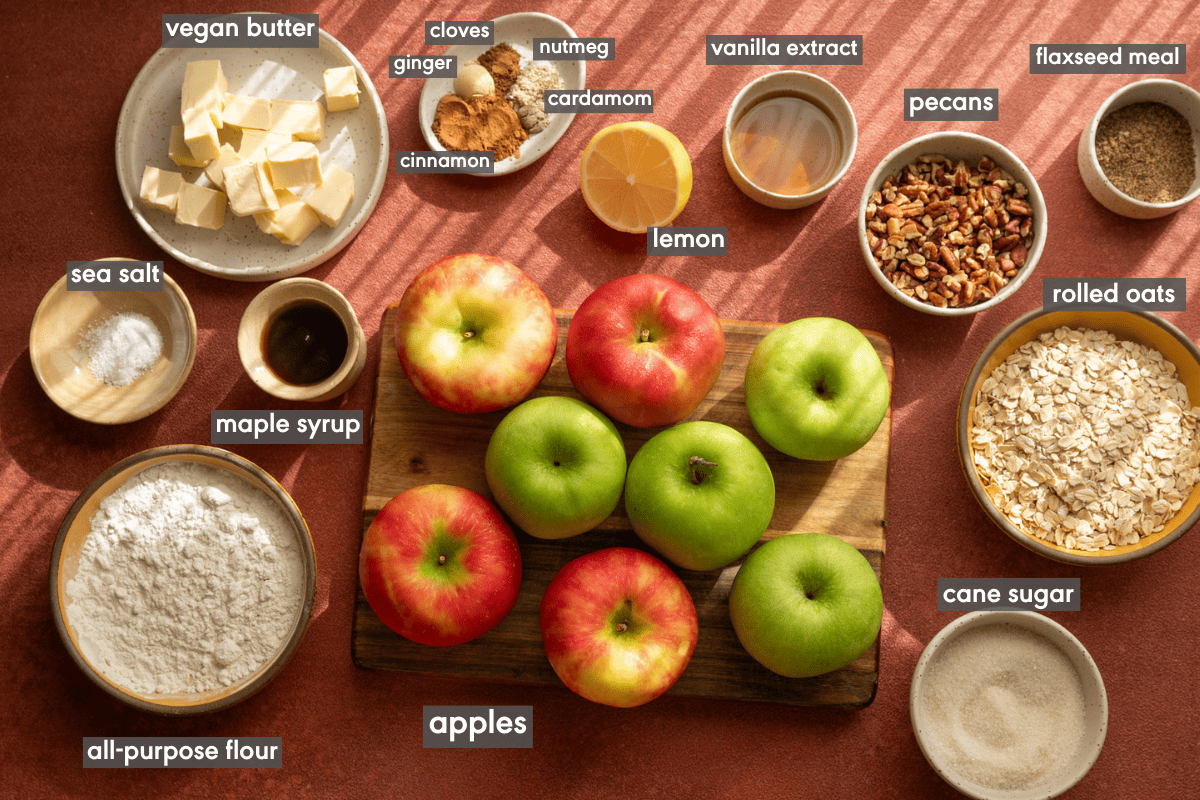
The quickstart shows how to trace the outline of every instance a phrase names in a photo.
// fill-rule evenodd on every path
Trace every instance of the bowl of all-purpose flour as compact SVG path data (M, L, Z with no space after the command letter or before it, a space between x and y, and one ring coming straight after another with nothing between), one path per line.
M72 506L60 529L51 560L50 586L52 610L65 646L84 673L107 693L141 709L171 715L199 714L226 708L254 694L275 676L296 649L311 617L315 592L315 554L305 521L288 493L259 466L217 447L180 445L151 449L122 460L99 477Z

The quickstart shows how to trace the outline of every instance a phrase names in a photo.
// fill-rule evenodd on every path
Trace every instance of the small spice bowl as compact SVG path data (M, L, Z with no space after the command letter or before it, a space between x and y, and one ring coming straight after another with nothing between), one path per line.
M1059 796L1077 784L1089 771L1099 756L1106 736L1108 715L1107 697L1100 672L1086 648L1063 626L1040 614L1028 611L991 610L972 612L958 618L941 630L925 648L914 671L910 689L910 715L916 740L925 758L938 775L958 791L977 800L1043 800ZM1065 656L1079 678L1083 704L1082 735L1079 747L1066 765L1053 775L1029 788L990 788L968 778L948 762L948 757L938 745L926 697L937 677L937 660L965 634L986 626L1018 628L1035 634ZM981 749L990 749L987 744L981 744Z
M823 78L806 72L786 70L764 75L748 84L735 96L726 118L722 139L722 147L726 169L737 187L750 198L766 206L782 209L795 209L812 205L827 196L847 172L855 156L858 137L856 119L849 103L837 88ZM837 129L841 140L841 155L830 178L814 190L801 194L783 194L765 189L754 183L736 162L733 155L731 139L737 122L751 107L765 99L781 95L797 95L817 102L830 117Z
M980 386L1004 360L1023 345L1062 326L1109 331L1120 341L1130 341L1158 351L1177 368L1177 377L1187 388L1191 406L1200 405L1200 349L1182 331L1156 315L1142 311L1051 311L1037 309L1020 317L999 333L980 355L966 381L959 401L957 423L957 444L961 465L972 493L988 517L1011 539L1038 554L1057 561L1079 565L1111 565L1146 557L1168 546L1200 521L1200 485L1194 487L1178 511L1161 531L1141 538L1137 542L1094 551L1070 549L1025 533L1012 523L996 504L1001 490L992 484L985 484L975 465L972 436L973 420Z
M238 350L243 365L250 378L267 393L280 399L319 402L336 397L346 392L359 378L366 363L366 345L364 333L350 304L338 290L323 282L309 278L290 278L273 284L258 294L246 308L238 328ZM345 329L347 344L344 358L336 370L325 379L309 385L299 385L283 381L268 364L266 349L268 330L279 315L306 301L318 303L333 311Z
M197 325L193 311L183 291L173 279L164 274L162 291L68 291L66 274L45 295L34 315L30 331L29 352L35 376L45 392L55 404L74 417L93 423L115 425L139 420L157 411L174 397L190 374L197 351ZM109 386L92 373L83 335L92 326L112 316L129 312L139 313L151 319L162 337L162 353L146 372L124 387ZM134 259L107 258L102 261Z
M266 472L248 460L219 448L200 445L173 445L142 451L119 462L100 475L79 497L68 511L61 525L52 551L49 578L51 608L57 630L71 657L88 678L110 696L141 710L169 716L197 715L225 709L250 697L269 683L288 661L302 639L312 615L316 588L316 558L310 534L301 512L286 490ZM66 586L76 575L84 545L90 533L91 521L102 501L142 470L168 462L192 462L226 472L260 490L281 510L295 536L303 568L303 591L291 632L283 641L277 653L256 671L222 689L197 693L143 694L121 686L105 677L88 659L68 618L68 606L72 603Z
M1111 95L1100 107L1082 132L1077 149L1077 163L1083 181L1089 192L1101 205L1122 216L1138 219L1158 218L1173 213L1200 196L1200 92L1182 83L1165 79L1149 79L1128 84ZM1119 190L1105 174L1098 159L1096 148L1096 134L1101 122L1108 114L1133 104L1148 102L1163 104L1173 109L1186 119L1191 127L1193 153L1195 160L1195 175L1189 191L1182 197L1172 202L1154 203L1137 199Z
M1047 210L1043 195L1034 176L1019 157L994 140L968 132L946 131L920 136L898 147L883 159L867 181L858 207L857 232L861 251L869 271L886 292L904 305L923 313L939 316L966 316L997 306L1018 291L1032 274L1044 249L1047 233ZM1024 264L1010 280L986 301L958 307L940 307L908 295L894 285L875 260L868 242L866 214L872 193L880 190L887 176L898 176L906 166L917 161L920 156L938 154L953 160L963 159L973 169L984 155L990 157L997 166L1027 188L1028 194L1024 199L1032 209L1033 233Z

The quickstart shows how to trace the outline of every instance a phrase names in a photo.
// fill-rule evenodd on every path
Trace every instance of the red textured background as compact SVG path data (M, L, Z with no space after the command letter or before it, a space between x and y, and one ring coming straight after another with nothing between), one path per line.
M694 194L676 224L729 226L728 258L648 258L643 238L608 231L585 207L578 189L578 156L596 129L622 118L581 114L554 150L536 165L503 179L389 175L376 214L343 254L308 274L337 286L354 304L371 344L367 371L350 393L328 408L369 409L384 311L421 267L447 254L473 250L501 255L532 274L556 306L575 307L599 283L633 272L667 273L698 289L724 317L780 321L831 314L889 336L897 353L879 692L874 704L859 713L672 697L626 712L588 704L563 688L529 688L363 671L349 657L366 447L234 446L283 481L311 525L320 565L316 615L295 657L271 686L241 706L203 719L161 720L126 708L94 688L69 659L53 628L46 574L55 531L71 502L101 471L130 453L168 443L207 443L211 409L287 408L259 391L242 372L235 348L235 323L260 286L221 281L166 260L167 270L188 293L200 327L200 349L190 380L170 405L143 421L110 429L75 421L45 398L28 363L27 331L38 301L71 261L110 256L162 259L121 202L112 159L117 115L134 76L159 45L159 14L246 9L195 3L33 4L0 12L4 231L0 364L0 703L0 796L339 796L576 798L589 796L938 798L956 796L925 763L912 736L907 703L910 676L923 645L956 615L935 610L938 577L1081 577L1084 610L1052 615L1080 637L1104 673L1112 717L1100 761L1069 797L1184 798L1200 784L1197 531L1150 559L1108 569L1069 568L1024 551L990 524L967 491L954 448L954 412L961 386L978 353L1004 325L1040 303L1041 277L1187 277L1192 309L1200 305L1200 206L1158 221L1130 221L1103 210L1087 193L1074 166L1077 135L1103 99L1132 76L1029 76L1028 44L1200 42L1195 2L932 3L735 0L643 4L582 0L522 7L512 2L419 4L333 0L318 4L275 3L270 10L320 13L322 25L357 54L384 98L393 149L424 149L415 118L420 81L387 79L387 55L440 52L423 44L424 19L487 19L520 10L549 10L584 36L616 37L617 60L588 64L589 87L655 89L655 120L679 135L694 161ZM1042 185L1051 217L1048 243L1035 278L1002 307L964 319L940 320L909 311L887 297L866 272L855 239L855 209L865 179L886 152L917 135L953 125L901 122L903 88L998 87L1000 122L959 124L999 140L1025 160ZM859 150L849 174L823 203L801 212L766 210L738 192L724 171L718 135L730 102L742 85L773 67L704 66L703 36L714 33L839 33L864 35L865 65L806 68L834 82L849 99L859 119ZM286 767L281 770L82 771L81 737L102 735L283 736ZM534 705L536 734L533 750L422 750L421 707L426 704ZM1200 336L1200 315L1194 310L1166 315L1194 339Z

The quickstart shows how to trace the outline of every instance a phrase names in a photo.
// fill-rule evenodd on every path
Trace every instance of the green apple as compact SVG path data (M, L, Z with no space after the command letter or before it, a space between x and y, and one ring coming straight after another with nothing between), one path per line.
M659 432L641 447L629 465L625 489L625 506L634 530L643 541L675 565L692 570L711 570L727 565L747 552L767 529L774 510L775 488L771 470L761 452L748 438L729 426L709 421L690 421Z
M772 331L756 347L747 366L745 381L745 402L753 426L766 442L787 455L807 460L832 461L853 453L869 441L885 417L891 400L888 376L871 342L857 328L839 319L814 317L794 321Z
M735 632L748 653L767 668L786 677L808 677L836 670L851 662L868 649L880 633L883 605L880 585L871 565L857 549L837 537L819 533L801 533L782 536L763 544L746 559L735 578L729 597L730 616Z
M507 414L494 431L485 454L485 475L495 501L524 531L543 539L565 538L593 529L613 512L620 498L626 472L626 457L623 442L614 424L596 409L579 400L564 396L545 396L526 401Z

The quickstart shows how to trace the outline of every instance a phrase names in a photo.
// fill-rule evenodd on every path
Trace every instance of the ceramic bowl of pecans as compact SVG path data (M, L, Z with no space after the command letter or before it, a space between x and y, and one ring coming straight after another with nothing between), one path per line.
M931 315L956 316L971 314L995 306L1019 289L1033 272L1045 244L1047 215L1044 199L1035 178L1017 156L993 140L967 132L939 132L915 138L887 155L868 180L859 205L858 234L863 256L873 276L888 293L907 306Z
M1049 311L1038 309L1022 316L1000 333L979 357L964 386L958 409L957 446L968 485L988 517L1014 541L1050 559L1080 565L1114 564L1145 557L1168 546L1200 521L1200 350L1184 333L1158 316L1143 311Z

